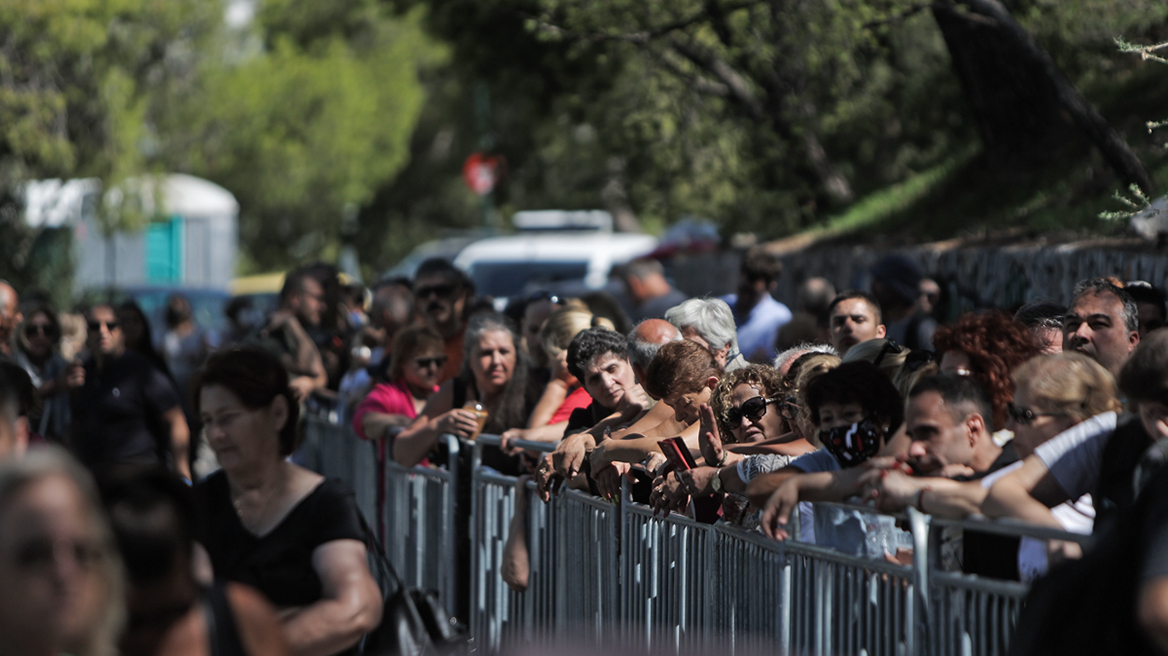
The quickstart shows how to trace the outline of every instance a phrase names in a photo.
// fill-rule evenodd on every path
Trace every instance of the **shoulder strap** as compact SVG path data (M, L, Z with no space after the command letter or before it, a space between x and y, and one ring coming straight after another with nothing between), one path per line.
M404 590L406 586L389 560L381 544L362 513L358 510L357 514L361 529L365 537L365 541L368 551L370 551L380 573L382 580L395 582L398 588ZM388 596L387 591L383 591L383 596Z
M208 645L211 656L246 656L238 630L237 624L226 594L225 583L217 583L204 590L202 597L202 608L208 630Z

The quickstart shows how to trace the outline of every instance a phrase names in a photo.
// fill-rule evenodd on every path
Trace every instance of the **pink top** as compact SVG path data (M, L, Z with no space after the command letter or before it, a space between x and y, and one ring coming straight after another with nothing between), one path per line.
M363 439L371 439L365 433L363 426L364 416L370 412L398 415L404 415L411 419L415 418L417 414L408 386L404 378L399 378L389 383L376 384L357 407L354 412L353 419L353 427L357 435Z
M591 404L593 399L581 385L568 394L568 395L549 421L549 424L553 424L568 420L571 414L575 409L587 407Z

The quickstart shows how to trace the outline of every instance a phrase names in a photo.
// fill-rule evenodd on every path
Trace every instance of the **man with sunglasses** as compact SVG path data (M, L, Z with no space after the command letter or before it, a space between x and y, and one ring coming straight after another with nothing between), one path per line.
M0 279L0 356L11 358L14 353L14 342L15 328L24 320L19 308L19 296L13 286L6 281Z
M126 464L170 463L174 471L189 480L191 475L188 463L189 428L173 383L144 356L126 347L125 337L113 308L108 305L96 305L87 312L87 344L89 355L85 360L85 383L73 392L71 403L72 416L71 449L83 464L96 471Z
M467 276L443 258L432 258L420 263L413 282L414 297L417 314L424 318L425 322L443 337L445 344L444 349L447 359L440 378L443 382L456 376L461 369L463 358L463 343L467 322L467 311L474 294L473 285Z

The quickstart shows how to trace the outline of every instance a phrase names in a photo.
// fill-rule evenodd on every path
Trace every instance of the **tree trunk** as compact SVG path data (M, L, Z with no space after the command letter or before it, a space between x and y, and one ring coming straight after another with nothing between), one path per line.
M960 11L954 6L934 6L933 14L949 49L954 68L969 102L988 155L997 163L1023 166L1047 163L1061 154L1061 146L1081 132L1100 151L1108 165L1125 183L1138 185L1147 192L1152 192L1151 179L1144 166L1119 134L1080 93L1027 31L1018 24L998 0L956 0L970 11Z

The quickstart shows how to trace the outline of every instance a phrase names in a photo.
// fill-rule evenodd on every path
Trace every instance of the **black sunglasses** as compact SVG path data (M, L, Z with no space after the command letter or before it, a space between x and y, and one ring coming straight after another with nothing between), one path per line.
M89 320L87 324L89 332L98 332L104 324L108 330L112 331L118 329L120 323L116 320L108 321Z
M413 360L416 366L421 369L425 369L434 366L436 366L440 368L444 366L447 361L447 356L439 356L435 357L420 357Z
M448 298L454 295L459 289L458 285L450 283L434 285L424 287L420 287L415 290L415 295L419 298L427 298L434 296L441 298Z
M55 337L57 333L56 329L50 324L27 324L24 329L24 334L30 338L38 334L38 333L49 337Z
M1034 422L1037 418L1047 416L1054 417L1067 415L1064 413L1035 413L1032 409L1016 405L1011 402L1007 404L1007 411L1010 417L1016 423L1022 426L1027 426Z
M726 411L725 416L727 423L731 426L738 426L744 417L753 422L758 422L765 414L766 410L766 406L779 400L777 399L764 399L761 395L747 400L738 407L732 407Z

